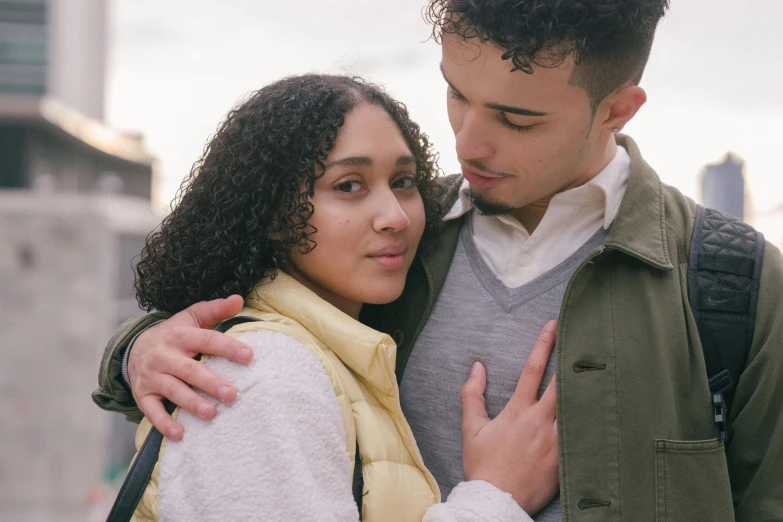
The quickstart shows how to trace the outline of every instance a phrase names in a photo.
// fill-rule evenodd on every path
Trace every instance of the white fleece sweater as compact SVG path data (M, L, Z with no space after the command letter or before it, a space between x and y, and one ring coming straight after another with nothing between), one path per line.
M203 421L181 409L177 418L186 430L180 442L168 441L160 464L159 501L161 522L178 521L356 521L360 518L351 491L352 473L339 406L327 374L314 355L295 339L279 332L261 331L243 334L239 339L254 349L254 358L247 367L222 358L211 357L205 364L237 387L239 397L230 405L218 404L216 417L211 421ZM447 501L429 508L423 522L514 521L525 522L532 521L508 494L483 481L468 481L455 487Z

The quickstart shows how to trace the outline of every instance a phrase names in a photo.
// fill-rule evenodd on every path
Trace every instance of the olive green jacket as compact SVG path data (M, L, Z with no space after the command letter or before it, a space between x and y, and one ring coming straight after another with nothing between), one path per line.
M556 349L561 502L563 521L778 521L783 520L783 313L777 309L783 289L783 258L777 248L767 243L763 264L754 338L746 366L737 387L730 419L730 447L717 440L704 361L694 318L688 305L687 284L688 249L695 216L695 203L673 188L663 185L630 139L621 135L618 139L632 158L631 175L619 213L605 242L589 254L568 284L560 314ZM416 339L445 280L456 245L462 220L448 222L435 243L421 252L410 271L403 295L391 305L366 307L363 317L369 324L392 335L399 345L396 372L399 381ZM137 420L141 417L121 379L121 355L133 335L164 314L148 314L125 323L109 342L100 371L100 388L92 395L98 405ZM456 179L446 196L452 202L460 182ZM460 318L454 318L454 328L460 328Z

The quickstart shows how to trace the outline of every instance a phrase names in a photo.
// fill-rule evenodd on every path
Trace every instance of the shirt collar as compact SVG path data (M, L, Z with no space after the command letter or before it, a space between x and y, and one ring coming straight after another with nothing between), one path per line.
M604 229L609 229L616 217L623 198L630 174L631 162L630 156L622 146L618 146L615 156L605 168L585 184L566 191L556 195L553 199L575 205L582 206L594 204L602 200L605 204L603 224ZM443 217L443 221L450 221L458 218L471 211L473 207L468 196L469 186L468 181L463 179L459 191L459 196L447 214Z

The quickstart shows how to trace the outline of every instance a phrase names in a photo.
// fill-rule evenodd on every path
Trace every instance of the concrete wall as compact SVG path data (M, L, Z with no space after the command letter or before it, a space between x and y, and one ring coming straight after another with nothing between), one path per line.
M121 439L116 421L93 405L90 395L96 386L99 362L105 344L122 316L119 290L120 272L130 269L130 259L120 259L122 236L139 236L149 231L157 221L144 203L123 198L105 198L59 194L45 196L20 191L0 193L0 391L0 521L33 522L102 520L104 505L112 500L109 494L98 495L112 453L118 453L109 438ZM119 430L125 433L124 445L132 425L119 423Z

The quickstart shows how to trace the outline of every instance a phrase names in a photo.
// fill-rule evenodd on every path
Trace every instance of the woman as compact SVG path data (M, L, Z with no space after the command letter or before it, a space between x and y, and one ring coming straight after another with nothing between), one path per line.
M435 166L429 143L403 107L373 85L343 76L309 75L284 79L259 90L226 117L181 191L179 204L147 242L137 269L137 297L143 308L177 312L199 301L238 294L246 298L242 315L261 319L228 331L255 350L252 363L245 367L217 357L204 362L238 387L238 398L207 423L182 410L177 416L187 433L181 442L164 441L157 468L136 512L136 520L357 520L359 515L351 488L358 443L364 487L361 499L363 520L472 520L478 510L491 520L530 520L509 494L476 480L441 505L437 483L425 467L401 410L394 371L395 345L389 337L360 323L361 305L389 303L401 295L413 256L440 222ZM137 445L143 441L151 425L145 420L138 430Z

